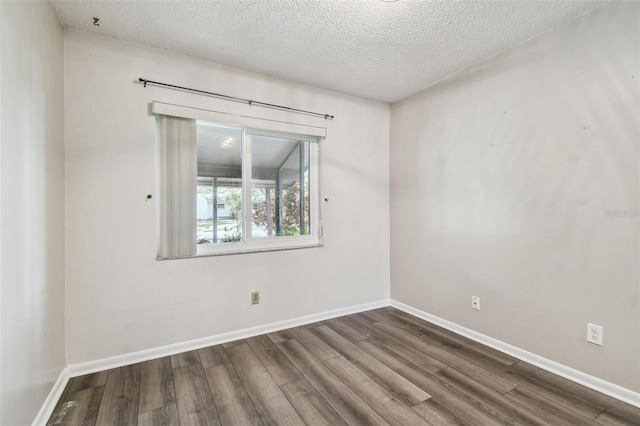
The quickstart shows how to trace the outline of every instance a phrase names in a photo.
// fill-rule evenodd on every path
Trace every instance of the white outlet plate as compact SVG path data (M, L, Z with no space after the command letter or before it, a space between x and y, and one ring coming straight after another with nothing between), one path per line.
M472 296L472 309L475 310L479 311L480 309L480 298L476 296Z
M598 345L603 345L603 327L601 326L588 323L587 326L587 342L589 342Z
M251 303L254 304L259 304L260 302L260 296L259 291L255 291L251 293Z

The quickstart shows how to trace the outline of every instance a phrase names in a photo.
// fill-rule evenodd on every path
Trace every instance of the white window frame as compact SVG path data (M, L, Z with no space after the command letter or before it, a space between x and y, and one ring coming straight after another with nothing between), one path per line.
M153 102L152 113L190 118L211 123L218 126L242 130L242 183L243 205L242 242L203 244L196 244L196 254L186 258L287 250L317 247L323 247L322 239L323 229L321 221L321 145L327 132L325 128L261 119L255 117L235 116L220 112L197 109L182 106ZM251 160L252 136L268 136L309 141L309 202L310 222L308 235L290 236L280 236L253 238L251 226L253 222L252 205L252 164ZM185 257L157 257L158 260L180 259ZM312 134L298 133L304 131ZM247 127L244 123L253 125Z

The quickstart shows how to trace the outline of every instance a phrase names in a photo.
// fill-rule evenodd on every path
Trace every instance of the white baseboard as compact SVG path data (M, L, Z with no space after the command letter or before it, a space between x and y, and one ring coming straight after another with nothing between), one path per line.
M382 307L389 306L389 298L377 301L323 312L296 318L230 332L198 339L168 345L102 359L69 365L66 369L70 377L78 376L162 357L224 343L282 330L324 320Z
M628 389L574 369L559 363L498 340L441 318L392 299L390 305L405 312L458 334L536 366L557 375L632 405L640 408L640 394Z
M63 392L70 377L66 367L61 373L52 388L35 418L33 422L34 426L46 425L46 424Z

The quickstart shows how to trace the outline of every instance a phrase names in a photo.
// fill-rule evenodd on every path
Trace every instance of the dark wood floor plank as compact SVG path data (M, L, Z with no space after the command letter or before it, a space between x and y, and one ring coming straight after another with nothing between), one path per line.
M122 367L109 370L103 393L102 400L98 413L96 424L97 426L118 425L127 426L129 425L134 426L137 424L139 393L140 373L140 363Z
M303 325L303 326L301 327L310 329L324 325L326 325L324 321L320 321L316 322Z
M359 332L368 338L370 338L378 331L373 327L371 322L366 320L359 314L353 314L338 318L339 321L343 322Z
M177 408L176 404L171 404L169 405L145 412L139 414L138 419L138 426L181 426L178 419Z
M366 402L383 418L392 425L430 425L421 416L397 399L389 392L370 377L355 366L348 360L342 356L330 359L324 362L340 380L347 384L352 391L357 394Z
M442 426L464 425L469 424L457 418L445 407L433 398L431 398L412 407L415 411L428 421L435 426L444 425Z
M304 374L307 370L319 365L324 365L322 361L316 357L296 339L292 339L276 344L279 348L298 370Z
M390 307L386 307L384 308L371 310L358 313L358 317L371 323L385 321L389 318L385 313L395 308Z
M305 377L330 404L349 425L389 425L386 421L337 377L318 359L297 340L290 340L279 343L279 347L297 368L302 372Z
M279 386L295 381L299 381L302 377L300 373L280 350L271 339L264 335L250 338L246 341Z
M177 411L180 426L211 425L221 425L218 415L204 370L199 362L172 369L173 371L176 395Z
M294 408L248 344L244 343L226 349L232 363L260 416L265 424L281 425L303 425L304 423Z
M87 391L94 389L94 393L90 401L83 421L81 426L93 426L97 424L97 419L104 392L104 386L96 388L91 388L84 390Z
M62 411L64 410L66 415L66 411L69 407L65 405L71 383L71 380L68 380L62 393L52 413L47 422L47 426L55 424L60 416L63 415Z
M190 351L177 354L171 356L171 362L172 368L176 368L181 367L192 364L200 363L200 360L197 349L192 351Z
M225 349L229 349L246 343L246 341L245 339L241 339L239 340L223 343L222 345Z
M416 339L416 336L404 330L386 322L380 322L373 324L378 328L384 332L413 347L447 365L456 369L495 390L503 394L516 387L516 384L502 377L452 353L447 351L439 346L433 345L422 339Z
M70 378L67 383L64 390L47 422L47 426L57 424L61 424L63 420L73 408L75 404L74 399L68 400L68 396L72 393L96 386L100 383L104 384L109 371L104 371L96 373Z
M72 393L93 387L104 386L106 382L108 371L99 372L71 378L69 384L70 384L68 392Z
M586 387L522 361L520 361L513 365L513 369L521 374L522 376L527 377L541 385L545 384L548 388L561 389L573 396L580 398L592 404L592 412L600 409L604 407L616 413L628 421L640 424L640 409L631 405Z
M205 372L221 422L224 425L261 425L263 424L257 411L235 369L231 363L209 367Z
M322 326L312 330L350 362L354 364L361 370L381 385L395 397L404 402L410 406L430 398L430 395L405 378L394 371L337 333L328 326Z
M284 341L293 339L294 337L286 330L275 332L266 334L274 343L279 343Z
M455 342L463 347L471 348L475 351L506 365L511 365L519 360L509 355L457 334L429 322L421 319L397 309L389 309L387 310L375 310L377 312L412 323L433 335L438 335L445 341Z
M334 409L316 389L305 378L301 378L300 380L283 384L281 388L289 400L307 425L325 425L329 426L336 425L348 425Z
M592 401L587 401L559 386L550 385L549 383L536 377L521 373L516 368L517 364L513 366L503 368L504 373L509 376L509 380L518 383L520 389L525 389L536 394L543 399L552 400L556 403L561 405L567 410L571 410L576 413L593 419L605 409ZM486 367L490 369L493 367Z
M385 347L425 370L431 372L437 371L447 367L447 365L433 358L413 347L391 336L372 326L367 324L362 320L356 317L345 317L343 320L367 335L369 341Z
M433 348L439 348L440 352L455 357L451 359L465 360L469 363L477 365L488 371L491 371L484 367L492 367L501 371L502 368L508 368L512 365L498 361L493 357L474 350L472 347L444 338L408 321L391 316L386 320L377 324L386 324L400 329L414 336L419 337L421 341L428 342ZM510 382L502 376L498 375L503 379L497 378L496 386L508 385L512 387L503 389L502 393L514 388L516 384ZM500 391L501 389L495 389Z
M325 323L331 328L343 336L350 341L355 343L356 342L367 338L367 336L361 333L347 324L341 320L341 317L336 319L326 320Z
M140 390L139 405L138 409L139 413L153 410L176 403L172 366L169 356L140 363Z
M103 394L104 386L90 387L86 389L74 392L69 394L66 403L65 409L53 424L57 425L90 426L95 425L99 408Z
M529 406L534 411L540 415L548 419L555 424L564 425L595 425L597 424L589 417L578 414L573 411L566 408L554 401L546 399L533 392L531 392L524 388L520 387L508 392L505 396L519 402L525 406Z
M595 418L595 422L602 425L611 426L635 426L640 425L640 417L629 419L610 411L606 410L599 415Z
M440 378L457 387L477 400L483 403L485 407L491 407L491 412L484 411L501 422L507 423L513 421L522 424L545 426L548 422L540 418L535 412L530 410L516 402L505 398L504 396L464 375L451 368L443 369L434 374Z
M325 342L312 333L309 328L302 327L298 327L289 330L289 333L318 359L322 361L339 356L339 354Z
M465 423L480 426L500 424L491 417L485 414L486 410L482 403L469 396L466 392L462 391L403 358L398 356L383 346L379 346L370 340L358 342L358 346L403 376L409 378L422 389L432 395L431 399L435 399L441 404L449 408L456 417Z
M205 370L211 367L214 367L222 365L226 365L230 363L229 358L223 345L216 345L200 349L197 351L202 365Z

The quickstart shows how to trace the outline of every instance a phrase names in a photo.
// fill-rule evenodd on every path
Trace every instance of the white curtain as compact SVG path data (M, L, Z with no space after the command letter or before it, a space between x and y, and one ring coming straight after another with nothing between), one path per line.
M157 115L159 180L158 192L160 209L159 216L159 231L158 254L159 258L172 258L196 255L196 215L197 167L196 120L162 115Z

